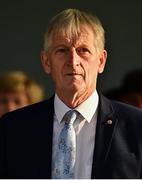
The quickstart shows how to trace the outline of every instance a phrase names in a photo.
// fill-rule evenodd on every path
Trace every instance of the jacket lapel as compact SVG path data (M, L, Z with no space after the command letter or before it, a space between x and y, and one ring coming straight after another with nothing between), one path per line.
M37 139L38 143L37 142L38 148L37 146L39 156L36 156L40 158L38 159L39 165L39 171L40 177L46 178L50 179L51 178L51 174L52 156L52 147L53 127L54 109L54 97L52 97L52 98L46 101L42 102L42 104L39 108L39 112L37 116L38 120L37 119L38 125L38 131L39 131Z
M98 115L96 131L95 145L94 152L92 170L92 177L90 178L99 178L102 173L103 173L102 170L104 163L107 158L111 147L111 143L117 122L117 118L115 116L113 107L111 101L101 95L100 96L99 108Z

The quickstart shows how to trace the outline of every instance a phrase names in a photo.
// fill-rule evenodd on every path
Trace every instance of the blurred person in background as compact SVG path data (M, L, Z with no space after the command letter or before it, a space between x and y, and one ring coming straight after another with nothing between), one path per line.
M42 86L36 81L32 79L25 73L21 71L11 71L6 73L5 73L0 76L0 116L1 116L7 112L12 111L17 109L31 104L36 103L44 99L44 90Z
M120 87L112 89L107 91L105 95L109 98L115 100L129 104L137 107L142 109L142 69L138 69L131 71L127 73L124 77L121 85L120 86Z

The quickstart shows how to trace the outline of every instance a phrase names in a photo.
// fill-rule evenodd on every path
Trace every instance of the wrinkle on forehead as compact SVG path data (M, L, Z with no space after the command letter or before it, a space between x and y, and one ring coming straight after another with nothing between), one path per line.
M68 43L72 45L76 45L74 44L79 43L87 42L89 38L88 38L90 34L90 32L91 30L93 35L93 32L90 27L84 27L84 25L81 29L81 26L79 30L78 28L78 31L69 31L68 29L65 31L59 30L54 32L53 36L52 37L53 41L55 41L56 43L57 40L61 42L63 42L63 41Z

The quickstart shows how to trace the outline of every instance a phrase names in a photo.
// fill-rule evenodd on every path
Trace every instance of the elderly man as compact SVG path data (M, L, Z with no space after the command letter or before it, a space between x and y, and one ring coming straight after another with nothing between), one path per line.
M104 47L105 41L104 34L104 30L98 18L88 13L80 11L76 9L66 9L54 17L50 22L46 34L45 32L44 48L41 54L42 64L46 73L50 74L55 84L55 94L50 99L40 103L26 107L10 113L2 117L0 121L0 152L0 174L1 178L53 178L64 179L73 178L77 179L104 178L142 178L141 174L142 162L142 111L136 108L123 104L111 101L99 93L96 88L98 74L103 72L106 63L107 53Z

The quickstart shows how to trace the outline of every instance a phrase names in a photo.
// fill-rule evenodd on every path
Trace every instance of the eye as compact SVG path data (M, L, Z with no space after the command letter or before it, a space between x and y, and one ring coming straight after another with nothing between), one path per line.
M68 51L67 48L60 48L56 49L55 53L57 53L62 54L67 52Z
M90 53L89 49L87 48L80 48L76 51L81 54L85 54Z

